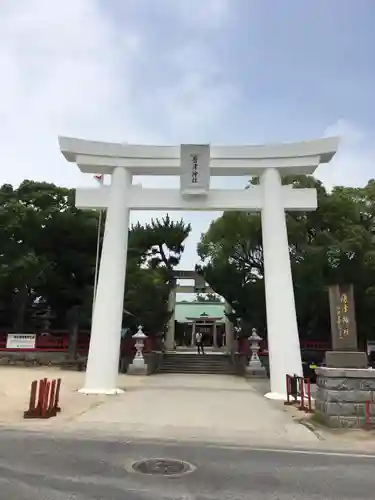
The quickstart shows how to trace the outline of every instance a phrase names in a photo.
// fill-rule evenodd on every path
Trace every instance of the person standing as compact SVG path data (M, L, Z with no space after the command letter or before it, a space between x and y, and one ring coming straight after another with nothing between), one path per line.
M204 355L203 337L202 333L201 332L197 332L195 337L197 349L198 354L200 354Z

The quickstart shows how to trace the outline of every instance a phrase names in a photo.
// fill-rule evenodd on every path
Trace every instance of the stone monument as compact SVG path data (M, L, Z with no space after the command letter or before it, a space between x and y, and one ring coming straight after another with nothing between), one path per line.
M332 342L332 351L326 352L326 364L329 367L344 368L367 368L368 364L366 353L358 351L358 344L356 324L353 285L334 285L329 288L330 311Z
M333 285L329 291L332 338L332 351L326 353L326 366L316 368L317 380L317 387L315 403L315 411L319 413L323 422L327 425L334 428L351 427L355 428L367 426L375 422L375 407L373 403L375 392L375 370L368 368L367 353L358 351L358 346L355 316L353 285Z
M251 353L251 357L249 362L246 368L246 375L250 377L256 377L263 378L267 377L266 369L262 364L260 358L259 359L260 342L262 339L257 333L256 329L253 327L251 336L249 338Z

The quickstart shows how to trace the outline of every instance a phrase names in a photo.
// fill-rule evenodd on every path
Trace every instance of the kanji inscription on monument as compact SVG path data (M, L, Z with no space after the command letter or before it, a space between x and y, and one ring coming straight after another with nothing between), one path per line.
M332 349L335 351L339 351L343 350L348 351L356 351L358 348L357 332L356 328L355 311L353 287L352 285L334 285L329 288L330 314L331 322L332 344Z

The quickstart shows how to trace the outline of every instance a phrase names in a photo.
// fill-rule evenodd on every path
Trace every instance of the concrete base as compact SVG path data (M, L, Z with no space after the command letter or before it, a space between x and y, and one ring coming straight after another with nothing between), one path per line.
M118 388L110 389L89 389L83 388L78 390L78 392L83 394L90 395L114 395L123 394L124 392L123 390Z
M325 363L326 367L331 368L363 369L368 369L368 358L366 352L356 351L353 352L349 351L327 351L325 355Z
M132 363L129 366L127 372L130 375L147 375L147 365L145 362L144 358L134 358Z
M271 400L286 401L287 399L287 395L282 393L269 392L264 395L264 397Z
M330 427L337 428L358 428L375 423L375 370L371 369L353 369L320 367L316 369L317 377L317 387L315 408L324 423ZM367 419L365 413L368 412Z
M262 378L267 378L267 373L265 368L261 363L260 361L254 361L256 362L251 362L247 365L245 369L245 373L247 377Z

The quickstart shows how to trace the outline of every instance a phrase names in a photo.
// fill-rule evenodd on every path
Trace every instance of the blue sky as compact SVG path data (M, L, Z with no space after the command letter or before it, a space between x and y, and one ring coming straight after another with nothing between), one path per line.
M185 142L232 144L292 141L339 134L342 138L341 150L332 164L319 168L317 175L329 186L336 184L361 185L375 175L375 111L374 98L375 78L374 33L375 3L371 0L98 0L17 0L3 0L0 9L0 59L3 68L0 86L2 98L0 104L1 118L0 181L16 184L26 178L50 181L74 187L78 185L94 185L92 180L64 161L58 150L57 135L68 135L98 140L169 144ZM176 214L192 222L194 231L188 241L183 267L191 267L196 262L195 249L200 235L208 226L213 214L186 214ZM160 214L133 213L133 220L143 220ZM160 185L158 180L143 179L146 185ZM247 181L238 178L231 183L239 187Z

